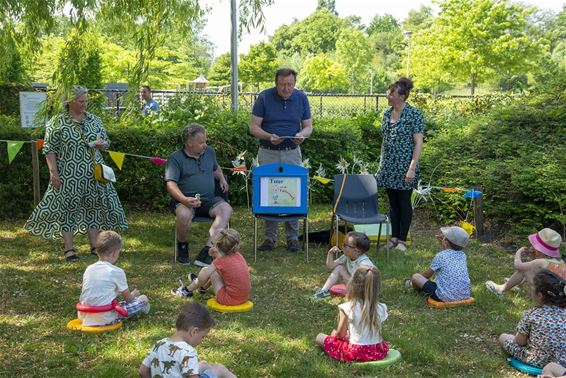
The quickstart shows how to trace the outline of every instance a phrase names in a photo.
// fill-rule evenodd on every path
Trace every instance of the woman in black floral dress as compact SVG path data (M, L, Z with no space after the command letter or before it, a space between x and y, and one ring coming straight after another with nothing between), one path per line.
M386 188L390 204L390 216L392 232L388 247L395 247L401 251L405 251L408 232L412 221L412 211L411 198L413 190L417 186L419 179L419 160L423 146L424 119L420 111L406 102L414 83L408 78L402 77L396 82L390 85L387 92L387 97L390 107L385 111L381 128L383 135L380 164L376 179L379 186Z

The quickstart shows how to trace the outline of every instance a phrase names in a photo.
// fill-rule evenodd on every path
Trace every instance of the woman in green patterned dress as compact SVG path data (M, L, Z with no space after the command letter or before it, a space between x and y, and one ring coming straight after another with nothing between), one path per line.
M70 100L66 102L66 111L50 120L47 126L43 151L45 155L50 174L50 182L44 196L24 226L31 234L49 239L63 237L65 246L64 252L66 260L75 261L79 259L73 244L73 236L78 233L87 233L90 241L91 254L95 254L95 243L99 230L116 229L127 229L127 224L124 212L116 192L111 183L104 184L95 180L93 172L94 163L89 150L91 150L97 163L104 163L100 150L106 149L110 144L100 118L86 111L88 100L88 91L85 87L75 86Z
M408 78L402 77L396 82L390 85L387 92L387 97L390 107L385 111L381 128L383 135L380 164L376 179L379 186L386 188L390 205L391 237L387 248L395 247L402 252L406 251L406 241L412 219L412 211L411 198L413 190L418 185L419 177L419 160L423 146L424 119L420 111L406 102L414 83Z

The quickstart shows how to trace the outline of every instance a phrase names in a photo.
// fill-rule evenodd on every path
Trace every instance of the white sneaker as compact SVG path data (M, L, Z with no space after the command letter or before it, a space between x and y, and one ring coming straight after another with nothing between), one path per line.
M398 242L395 248L396 249L402 252L406 252L407 248L405 244L406 243L400 242Z
M150 307L151 307L149 302L148 302L142 311L144 314L148 314L150 311Z

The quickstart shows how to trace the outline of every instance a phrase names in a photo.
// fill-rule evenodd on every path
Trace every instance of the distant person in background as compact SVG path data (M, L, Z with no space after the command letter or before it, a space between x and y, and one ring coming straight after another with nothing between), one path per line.
M151 89L148 85L143 85L140 90L140 96L144 102L141 107L141 111L143 116L147 116L151 114L159 114L159 105L152 97Z
M282 68L276 71L275 80L276 87L261 91L253 107L250 125L250 133L260 139L260 148L258 154L259 164L284 163L298 165L302 163L300 144L312 134L312 119L309 102L305 92L295 89L297 72L288 68ZM265 221L265 240L258 249L262 251L269 251L275 247L277 239L277 222L271 221ZM300 249L298 239L298 220L286 222L287 249L292 252L296 252Z
M419 161L423 146L423 135L425 124L423 117L420 111L406 102L413 85L411 79L403 77L388 87L387 94L387 99L390 106L384 113L381 129L383 136L379 169L376 177L379 187L385 187L389 198L390 210L390 217L392 232L387 247L392 248L394 247L402 252L406 251L406 242L412 219L412 209L411 198L413 189L417 187L419 179Z

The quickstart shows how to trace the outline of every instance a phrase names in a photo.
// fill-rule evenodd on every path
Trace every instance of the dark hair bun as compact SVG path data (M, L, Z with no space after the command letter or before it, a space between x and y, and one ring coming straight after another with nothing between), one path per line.
M410 91L413 87L413 81L409 78L405 77L402 77L398 80L397 84L401 87L407 91Z

